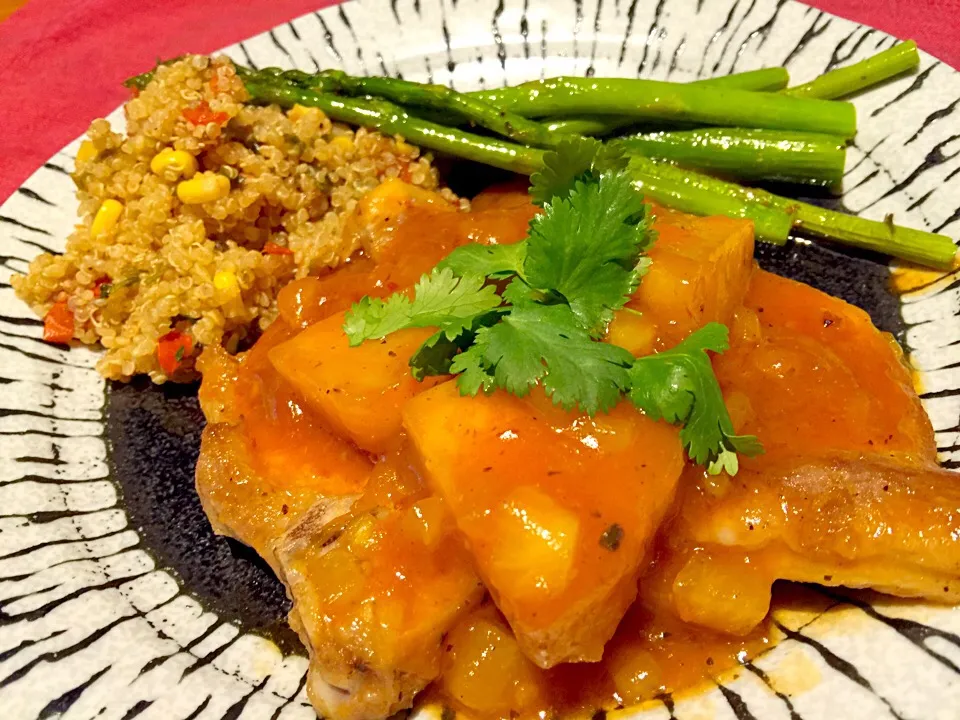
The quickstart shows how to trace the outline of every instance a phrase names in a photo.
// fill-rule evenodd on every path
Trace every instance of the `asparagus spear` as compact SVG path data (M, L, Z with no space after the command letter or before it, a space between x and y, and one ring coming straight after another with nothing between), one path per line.
M601 136L608 135L619 129L636 124L632 117L620 116L599 116L597 117L580 117L549 119L545 119L540 122L551 132L591 136Z
M785 243L793 224L793 218L782 210L743 200L699 186L691 185L672 177L667 177L658 172L645 172L644 167L630 163L630 175L636 187L645 197L667 207L697 215L720 215L750 219L754 222L754 232L758 240L780 245Z
M957 252L951 240L944 236L897 226L890 222L876 222L827 210L762 191L742 187L710 176L635 155L630 164L640 183L653 198L656 192L663 202L690 212L723 213L753 217L759 228L759 236L775 241L784 234L778 227L777 212L793 218L793 224L815 235L939 268L950 268ZM238 68L253 99L258 102L277 103L285 107L300 104L319 107L333 119L401 135L427 148L528 175L542 165L542 151L453 129L407 113L403 108L384 100L344 98L304 87L281 71L259 73ZM740 210L722 206L717 196L739 203ZM130 80L131 85L149 81L149 73ZM317 83L316 76L301 75L299 82ZM774 212L772 216L762 216L764 209Z
M779 94L641 80L577 78L570 77L541 81L533 86L481 97L517 114L529 117L616 115L633 117L638 121L690 122L711 125L819 132L850 138L856 133L856 114L853 105L841 102L796 98Z
M542 150L481 136L441 125L412 115L402 108L388 101L374 98L347 98L303 88L268 76L262 79L250 72L244 74L244 84L253 101L263 103L273 103L289 108L296 104L319 108L332 119L379 130L388 134L398 134L419 146L522 174L529 174L542 165Z
M748 188L693 171L679 168L666 163L638 156L631 156L631 169L684 186L712 192L749 204L755 204L782 211L791 216L795 226L818 237L896 257L939 269L951 269L957 254L957 249L950 237L896 225L891 221L876 221L825 209L758 189Z
M758 91L776 91L785 88L789 82L789 72L783 67L761 69L694 81L688 84L693 86ZM483 99L491 103L511 102L528 91L540 89L542 83L565 79L563 78L553 78L546 81L533 81L503 88L468 92L467 95Z
M915 69L919 66L920 58L916 44L912 39L898 44L871 57L852 65L832 70L807 83L783 90L782 94L798 97L828 99L834 99L849 96L902 73Z
M379 97L402 105L428 109L432 111L451 115L454 122L461 118L516 142L537 147L553 147L562 138L556 132L551 132L540 123L501 109L479 98L460 93L442 85L417 83L388 77L363 77L351 76L340 70L328 70L317 74L310 88L352 96L367 96ZM301 84L310 81L301 79Z
M745 130L737 128L716 128L687 131L647 133L610 141L619 145L627 152L670 161L685 166L719 173L742 179L755 180L759 179L828 185L838 184L842 179L845 165L846 143L842 138L818 133L804 133L764 130Z
M703 87L708 87L757 91L774 91L781 90L789 84L789 73L785 67L773 67L737 73L694 81L688 84Z

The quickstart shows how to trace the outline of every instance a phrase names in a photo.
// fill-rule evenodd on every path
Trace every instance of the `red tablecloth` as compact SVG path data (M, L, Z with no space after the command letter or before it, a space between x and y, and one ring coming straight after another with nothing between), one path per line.
M0 200L6 198L32 171L67 142L83 132L91 119L111 111L126 97L120 81L145 68L157 57L171 57L186 52L208 52L232 43L291 18L329 4L333 0L272 0L268 2L230 3L215 0L33 0L0 26ZM960 0L809 0L813 5L859 22L869 24L899 36L916 38L922 48L955 66L960 66Z

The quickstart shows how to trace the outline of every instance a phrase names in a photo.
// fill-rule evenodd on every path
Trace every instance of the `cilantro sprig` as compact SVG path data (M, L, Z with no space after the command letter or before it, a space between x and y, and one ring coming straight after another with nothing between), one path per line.
M457 249L415 285L412 297L402 292L383 300L365 297L347 313L344 329L353 345L411 327L437 327L409 361L413 375L419 380L431 375L455 374L461 393L471 395L500 389L524 397L538 383L557 405L591 414L612 409L624 396L651 417L682 425L680 437L689 458L715 472L737 473L739 453L751 455L763 450L753 436L736 436L707 352L723 352L727 347L727 328L717 323L707 324L671 350L640 358L615 345L601 341L613 314L625 305L650 263L645 254L655 239L646 206L625 172L623 157L595 140L579 139L561 143L555 151L545 153L543 169L532 177L531 196L544 210L531 221L527 238L518 244L501 246L468 245Z
M737 452L750 456L762 453L762 447L755 437L736 435L707 352L721 353L728 349L728 329L720 323L711 322L694 332L684 340L669 350L635 359L630 370L630 400L650 417L684 425L679 437L694 463L707 465L713 475L723 470L732 476L738 472Z

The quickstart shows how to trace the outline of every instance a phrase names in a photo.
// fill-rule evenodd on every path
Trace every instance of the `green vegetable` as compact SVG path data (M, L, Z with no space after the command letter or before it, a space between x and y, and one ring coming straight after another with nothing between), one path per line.
M353 344L408 327L438 326L439 330L411 358L412 373L419 379L431 374L455 374L462 395L501 389L522 397L538 384L553 401L567 409L577 408L589 414L612 409L626 393L643 411L685 426L680 435L688 454L698 462L711 463L711 471L737 472L736 451L756 452L756 439L735 436L708 358L696 348L718 349L715 328L657 361L635 358L625 349L600 341L614 312L624 306L650 261L642 255L653 241L645 207L620 156L596 141L581 138L566 141L545 155L545 169L534 178L533 193L545 210L531 221L528 237L519 245L485 247L470 245L457 249L418 284L412 301L403 293L382 301L365 298L351 308L343 328Z
M587 136L602 136L609 135L619 129L630 126L636 123L633 117L615 116L600 116L596 117L578 117L547 119L541 121L542 125L550 132Z
M783 67L765 68L698 80L688 83L693 86L760 91L776 91L787 87L790 78L787 69Z
M424 274L415 286L413 301L404 293L395 294L384 300L366 296L346 314L344 328L352 346L358 345L365 339L379 339L404 328L440 327L449 339L453 339L471 325L475 317L497 308L502 303L494 287L485 285L485 277L477 275L458 277L449 269L435 269L429 274Z
M474 344L454 359L451 371L459 373L458 382L462 394L474 395L481 389L487 392L500 388L519 396L525 396L533 386L541 382L547 394L556 403L567 409L578 407L589 414L612 409L629 386L628 369L634 357L623 348L593 340L580 325L570 306L563 304L545 304L529 301L512 307L498 324L478 330Z
M698 464L706 464L711 475L725 470L731 476L738 472L737 452L750 456L762 453L762 447L754 436L736 436L707 352L724 352L728 347L728 328L718 323L708 323L673 348L656 354L637 358L630 369L630 400L652 418L684 425L679 435L690 458Z
M694 81L688 84L695 86L760 91L774 91L784 89L789 81L788 71L781 67L756 70ZM550 131L590 136L601 136L608 135L619 129L636 124L636 119L630 115L622 116L613 116L556 118L542 121L543 125ZM514 87L501 90L481 91L465 94L485 98L488 102L497 103L507 94L515 92ZM524 83L516 88L535 87L537 83Z
M755 237L759 240L780 245L785 243L794 222L792 216L782 209L761 204L714 190L709 186L686 182L684 178L685 171L670 165L652 165L633 156L629 166L629 171L638 191L647 198L668 207L684 212L703 216L718 215L753 220Z
M687 83L691 86L759 91L778 91L788 86L789 74L785 67L775 67L742 72L729 75L702 79ZM468 92L467 95L480 98L494 104L508 103L523 97L531 90L539 90L544 82L566 81L566 77L557 77L544 80L538 80L501 88ZM629 85L630 80L624 80L625 85ZM641 84L646 81L639 80Z
M859 92L905 72L916 69L919 65L920 59L916 44L912 39L898 44L858 63L832 70L805 84L783 90L782 94L798 97L829 99L842 98Z
M425 84L381 76L355 77L338 70L328 70L321 73L323 91L341 93L353 96L371 96L383 98L402 105L423 108L446 115L455 125L461 118L517 142L538 147L553 147L561 138L539 123L504 110L480 98L455 91L446 86Z
M526 241L509 245L489 245L471 244L459 247L438 264L438 268L448 268L457 276L474 275L485 276L494 279L501 279L514 275L522 274L527 251Z
M792 225L823 238L942 269L951 268L957 251L951 240L944 236L830 211L639 156L637 150L726 174L830 182L839 174L841 151L832 139L821 144L791 143L788 150L759 140L774 134L739 130L678 132L634 140L632 172L637 185L650 198L675 209L698 214L722 214L753 219L759 240L783 243ZM558 78L501 90L465 94L471 98L511 105L503 111L536 116L553 114L554 105L575 124L549 141L559 143L561 136L573 136L572 130L590 131L589 123L617 124L645 116L674 124L696 119L703 123L783 128L848 137L855 129L855 116L851 104L745 91L740 87L773 88L786 81L786 70L775 68L681 85L644 80ZM333 119L398 135L428 149L527 175L543 168L544 152L537 148L486 137L447 125L463 115L434 106L418 108L416 114L384 99L343 97L333 94L339 83L335 74L266 69L255 71L236 66L254 102L317 106ZM914 44L906 43L862 63L830 72L810 85L813 89L790 91L828 96L860 89L897 70L914 66L917 56ZM128 81L129 85L143 87L153 75L151 71ZM481 114L496 127L487 104ZM503 133L518 132L501 124ZM860 67L860 75L848 71Z
M599 542L602 547L612 552L618 550L625 534L623 528L619 524L615 523L607 528L601 535Z
M647 264L639 262L640 256L653 242L642 197L624 174L602 175L597 182L576 182L570 197L556 197L544 207L544 212L531 221L522 279L533 288L554 293L565 300L580 326L595 336L601 336L612 317L613 311L623 306L636 289Z
M629 169L637 178L646 174L684 189L678 202L664 202L674 208L679 202L701 191L722 196L754 209L763 208L787 214L795 226L816 236L940 269L951 269L958 251L952 240L946 236L896 225L892 222L876 221L825 209L758 189L748 188L691 170L678 168L669 164L632 155ZM687 211L699 214L693 209Z
M842 182L846 156L846 141L842 138L819 133L764 130L746 130L738 128L715 128L670 132L645 133L610 141L623 148L626 152L669 161L685 166L746 180L771 180L834 186Z
M529 174L542 164L542 150L481 136L416 117L397 105L381 99L347 98L306 89L271 77L262 78L254 73L247 73L244 78L245 86L253 101L260 103L274 103L287 108L297 104L319 108L332 119L379 130L387 134L398 134L419 146L518 173Z
M155 68L148 71L127 79L122 83L125 87L141 91L145 89L154 76L157 66L173 64L185 56L181 55L165 60L157 59Z
M796 98L778 94L717 87L667 83L662 81L612 78L604 79L563 77L542 81L522 89L475 95L480 98L525 117L601 116L612 115L634 118L638 121L668 123L692 123L725 126L818 132L849 138L856 134L856 113L852 104L841 102Z
M541 207L556 197L566 197L578 179L598 179L604 172L617 172L625 168L627 163L622 147L615 145L605 145L594 139L574 136L563 140L556 150L544 152L542 168L530 176L530 195L533 202Z

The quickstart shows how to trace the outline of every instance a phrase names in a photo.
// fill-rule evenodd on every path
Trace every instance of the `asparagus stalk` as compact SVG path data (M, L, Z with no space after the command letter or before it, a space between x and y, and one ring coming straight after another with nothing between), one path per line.
M628 153L667 160L687 167L716 172L741 179L756 180L760 179L836 186L842 179L845 165L846 143L842 138L818 133L804 133L764 130L745 130L737 128L716 128L674 132L645 133L610 141L619 145Z
M782 94L798 97L826 99L834 99L849 96L900 74L918 68L920 59L916 44L912 39L898 44L871 57L852 65L832 70L807 83L783 90Z
M773 67L737 73L694 81L688 84L696 86L757 91L777 91L787 87L790 78L787 69L783 67Z
M501 109L479 98L455 91L445 86L418 83L387 77L361 77L351 76L339 70L328 70L317 74L311 89L355 96L369 96L382 98L402 105L427 109L435 113L445 113L453 116L450 120L455 121L461 118L516 142L537 147L553 147L562 138L556 132L551 132L540 123ZM301 84L309 81L300 72Z
M631 117L619 116L600 116L596 117L544 119L540 122L551 132L591 136L601 136L608 135L621 128L635 124L635 120Z
M693 171L679 168L666 163L639 156L631 156L631 169L690 188L710 191L747 204L754 204L781 211L792 217L794 226L821 238L896 257L938 269L951 269L957 254L957 249L950 237L896 225L891 221L876 221L825 209L796 200L782 197L760 189L748 188Z
M481 136L445 126L413 116L400 107L386 100L371 98L347 98L315 91L269 78L260 79L248 72L244 78L244 84L253 101L263 103L273 103L289 108L296 104L318 108L334 120L371 128L390 134L398 134L419 146L522 174L530 174L542 165L542 150Z
M756 91L776 91L785 88L789 82L789 72L783 67L761 69L694 81L688 84L693 86ZM465 94L499 105L504 102L512 102L529 91L540 89L543 83L567 79L562 77L549 79L545 81L533 81L503 88L469 92Z
M694 171L682 169L664 162L636 155L630 160L638 185L651 197L678 209L705 214L719 213L752 218L757 225L759 238L782 243L784 216L796 226L820 237L887 254L940 269L952 267L957 251L951 240L944 236L894 225L892 221L878 222L827 210L760 190L746 188ZM527 175L542 166L543 151L454 129L413 115L389 101L373 98L344 98L303 86L328 82L303 73L298 78L281 71L258 72L238 69L254 101L290 107L295 104L318 107L333 119L401 135L423 147ZM130 80L133 86L149 82L149 73Z
M617 115L633 117L638 121L683 122L723 126L819 132L850 138L856 133L856 112L850 103L790 97L780 94L642 80L575 78L570 77L541 81L530 87L479 97L525 117Z
M644 167L630 164L630 174L635 186L645 197L667 207L697 215L719 215L749 219L753 221L755 235L758 240L780 245L785 244L793 223L792 217L784 211L753 202L744 201L706 188L688 184L656 172L645 172Z

